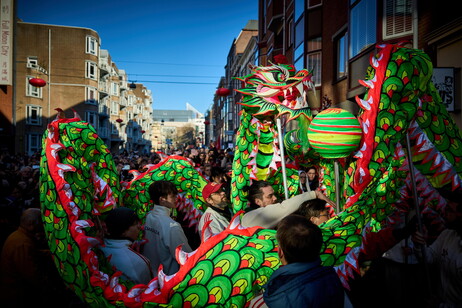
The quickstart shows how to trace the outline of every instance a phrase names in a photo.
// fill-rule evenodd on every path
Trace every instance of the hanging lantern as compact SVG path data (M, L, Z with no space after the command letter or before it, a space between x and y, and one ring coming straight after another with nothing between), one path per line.
M129 85L129 88L132 89L136 89L136 84L133 82L132 81Z
M340 108L329 108L316 115L308 128L308 139L312 148L324 158L340 158L345 157L358 148L362 135L362 131L361 126L357 118L349 112Z
M209 125L210 123L210 121L206 120L204 122L205 125Z
M29 84L30 84L35 87L44 87L46 85L46 81L40 78L32 78L30 79L29 80Z
M226 96L230 95L231 91L227 88L219 88L218 90L217 88L216 94L219 96Z
M143 135L146 131L145 130L141 130L141 132Z
M115 120L117 121L115 122L121 123L124 121L120 118L119 118Z

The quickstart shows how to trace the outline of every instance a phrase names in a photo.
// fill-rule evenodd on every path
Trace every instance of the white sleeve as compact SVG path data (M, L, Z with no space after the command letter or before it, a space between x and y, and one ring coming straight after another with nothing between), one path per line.
M261 226L268 229L276 227L280 220L286 216L293 213L299 208L300 204L307 200L316 199L316 192L310 191L293 197L289 199L285 200L281 203L272 204L265 207L261 207L244 214L241 220L241 224L245 227Z

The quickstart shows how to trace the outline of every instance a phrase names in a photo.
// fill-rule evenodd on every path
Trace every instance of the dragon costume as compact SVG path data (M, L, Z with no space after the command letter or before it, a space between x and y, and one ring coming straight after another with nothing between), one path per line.
M57 267L66 285L88 304L95 307L125 306L130 307L201 307L205 306L244 307L257 294L274 271L280 266L274 231L257 227L243 228L238 220L246 204L246 196L241 188L255 180L269 180L282 196L281 158L275 119L283 115L284 123L299 122L284 138L285 149L298 166L318 165L322 167L321 180L324 191L333 198L336 180L342 192L339 202L342 211L320 226L323 232L324 242L321 254L323 265L334 265L344 282L358 268L357 257L366 233L380 230L400 208L405 208L414 186L409 177L409 170L414 169L422 213L437 218L445 203L434 188L453 190L461 185L461 138L459 130L445 109L431 81L432 65L427 55L421 51L394 45L381 45L373 56L365 80L360 83L368 89L366 95L357 101L362 110L358 116L363 133L360 145L353 155L338 159L341 176L337 180L333 175L334 159L324 159L309 146L307 131L313 118L306 102L306 95L310 82L310 72L306 70L296 72L293 66L281 62L267 67L254 67L250 75L240 78L247 86L239 91L244 94L232 176L232 198L235 215L227 230L215 235L208 234L198 249L188 254L177 248L177 258L182 268L175 274L167 277L162 271L147 285L136 285L121 278L121 273L111 266L98 248L101 243L101 225L106 211L117 206L133 207L142 219L150 207L147 188L152 181L163 179L175 182L180 193L179 202L191 225L195 224L206 206L200 194L206 181L194 168L189 160L179 157L168 157L141 173L135 173L132 181L121 184L111 155L93 127L77 118L67 119L60 116L50 124L44 135L41 165L41 195L42 213L47 239ZM298 171L287 165L287 179L290 197L298 192ZM412 163L405 151L409 135Z

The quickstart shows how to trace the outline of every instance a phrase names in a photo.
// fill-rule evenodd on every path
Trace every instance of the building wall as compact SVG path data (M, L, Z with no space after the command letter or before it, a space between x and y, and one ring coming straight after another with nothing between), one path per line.
M16 153L30 152L28 145L30 135L35 138L42 135L46 129L47 124L57 116L56 108L62 109L68 117L73 117L75 111L81 119L91 123L114 154L124 149L141 151L148 153L151 147L152 103L152 94L141 84L136 85L136 91L128 87L125 71L119 70L111 58L107 50L100 50L100 37L96 31L86 28L26 23L18 21L17 32L15 95L16 129ZM28 86L27 76L38 77L47 81L47 85L40 89L41 97L32 97L25 94ZM31 119L27 112L28 105L41 108L41 123L27 123ZM87 37L93 37L95 54L87 53ZM28 67L28 57L36 57L38 66ZM93 78L87 78L88 62L93 65ZM90 97L89 90L92 90L93 97Z

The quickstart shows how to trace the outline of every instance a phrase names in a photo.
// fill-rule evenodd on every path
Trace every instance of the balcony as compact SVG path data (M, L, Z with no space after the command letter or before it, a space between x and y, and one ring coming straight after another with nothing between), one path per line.
M111 66L108 61L108 58L106 57L100 57L99 60L100 77L102 77L108 75L111 71Z
M107 96L108 96L109 90L108 92L108 87L107 82L103 81L99 81L98 84L98 90L100 94L100 98Z

